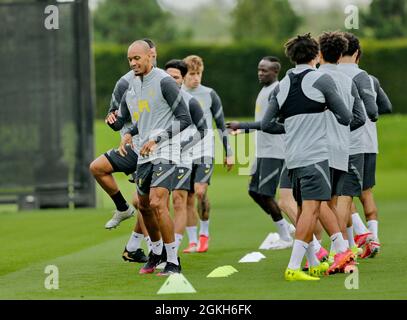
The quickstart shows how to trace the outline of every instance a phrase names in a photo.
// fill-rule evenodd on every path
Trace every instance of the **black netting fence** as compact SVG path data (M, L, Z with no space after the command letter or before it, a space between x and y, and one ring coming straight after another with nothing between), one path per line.
M88 1L59 2L55 1L28 1L24 3L0 3L0 202L17 201L21 207L30 206L41 207L95 206L95 192L94 183L89 174L88 166L93 157L93 104L94 106L92 68L90 48ZM58 18L50 21L55 29L47 29L46 20L50 15L45 8L50 5L55 6Z

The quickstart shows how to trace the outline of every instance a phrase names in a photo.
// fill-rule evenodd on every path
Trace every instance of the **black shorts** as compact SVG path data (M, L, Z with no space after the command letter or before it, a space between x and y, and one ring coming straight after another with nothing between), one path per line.
M213 173L214 167L214 159L209 157L203 157L203 158L196 160L194 160L192 165L191 184L191 190L194 190L194 184L197 183L205 183L210 184L210 180Z
M176 165L167 163L169 162L161 163L158 159L158 161L144 163L137 166L136 178L137 190L140 195L149 194L150 188L159 187L165 188L171 191L172 187L173 179L173 175L176 169Z
M191 191L191 178L192 170L188 168L180 166L177 166L173 175L172 188L172 190L182 190Z
M280 180L280 184L279 188L282 189L292 189L292 183L290 179L288 174L288 170L285 163L284 162L283 168L281 172Z
M329 201L331 198L331 193L330 176L328 160L326 160L321 162L304 167L289 169L289 176L293 183L293 195L298 205L302 205L302 201L306 200Z
M135 172L137 168L137 164L138 158L137 154L130 148L132 147L126 147L127 153L124 157L120 155L117 149L112 149L108 151L104 154L112 166L114 170L114 172L122 172L128 175Z
M340 184L343 179L343 175L347 173L347 172L333 168L330 167L330 173L331 191L331 195L333 196L338 195L338 191L340 188Z
M280 180L281 171L283 167L284 160L280 159L270 158L257 158L253 166L254 168L249 185L249 191L252 191L262 195L274 197Z
M348 172L345 172L341 177L338 184L335 194L339 196L345 196L358 197L361 195L363 184L364 160L364 154L356 154L354 155L350 155L349 160L348 168Z
M364 155L364 159L363 180L363 191L372 188L375 184L376 163L377 154L375 153L365 153Z

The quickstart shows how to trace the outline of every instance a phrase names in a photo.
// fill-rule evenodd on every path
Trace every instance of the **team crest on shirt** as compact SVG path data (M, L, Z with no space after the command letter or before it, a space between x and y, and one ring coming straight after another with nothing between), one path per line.
M150 108L148 102L148 100L139 100L138 103L138 112L141 113L145 111L150 112Z

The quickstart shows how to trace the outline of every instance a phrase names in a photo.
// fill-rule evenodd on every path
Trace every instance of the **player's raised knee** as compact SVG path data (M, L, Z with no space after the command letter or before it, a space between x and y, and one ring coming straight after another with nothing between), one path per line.
M93 160L89 166L89 169L92 174L93 175L95 176L99 174L101 170L100 169L100 165L97 160L99 159L94 159L96 160Z

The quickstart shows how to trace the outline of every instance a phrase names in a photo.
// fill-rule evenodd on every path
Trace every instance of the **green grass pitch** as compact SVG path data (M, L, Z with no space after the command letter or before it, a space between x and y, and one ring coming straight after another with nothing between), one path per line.
M405 232L407 228L406 210L407 204L407 137L405 133L407 116L388 116L378 122L380 150L378 161L377 184L375 191L380 217L379 229L382 251L376 258L361 261L359 267L359 289L347 290L344 284L347 275L343 274L327 277L316 283L288 283L282 277L292 250L274 251L261 251L267 258L257 263L237 263L247 253L256 251L268 233L276 231L271 219L258 208L247 195L248 176L237 175L237 168L227 175L220 164L216 169L209 192L212 205L210 230L211 234L210 248L207 253L191 255L180 254L183 268L183 273L196 290L196 294L156 295L165 279L152 275L138 275L140 264L125 263L120 257L135 220L126 220L116 230L108 231L104 229L104 224L111 216L113 205L98 187L98 209L64 210L48 210L28 212L16 212L12 206L0 207L0 299L210 299L407 299L407 279L405 272L407 265ZM110 131L102 122L97 121L95 127L96 155L100 154L119 142L118 136ZM44 272L47 265L56 265L59 271L59 290L48 290L43 286L47 276ZM226 278L205 278L214 268L224 265L231 265L239 271ZM125 196L130 199L134 186L126 181L126 177L120 173L117 177ZM329 246L326 236L323 245ZM186 246L185 239L181 249Z

